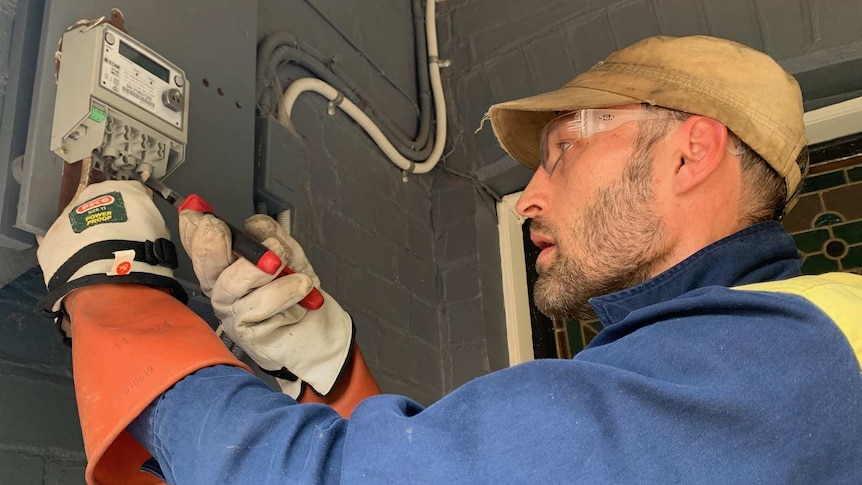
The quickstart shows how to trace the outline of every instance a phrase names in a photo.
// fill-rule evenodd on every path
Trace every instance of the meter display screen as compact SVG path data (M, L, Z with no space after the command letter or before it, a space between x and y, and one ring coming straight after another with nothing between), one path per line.
M120 40L119 53L124 57L161 79L167 83L169 80L169 70L153 60L129 46Z

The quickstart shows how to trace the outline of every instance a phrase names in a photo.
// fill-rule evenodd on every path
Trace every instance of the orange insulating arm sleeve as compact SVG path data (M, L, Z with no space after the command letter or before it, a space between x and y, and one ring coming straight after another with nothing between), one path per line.
M348 418L357 404L366 398L377 394L381 392L368 367L357 344L354 343L347 362L332 391L325 396L321 396L314 392L311 386L305 385L303 391L298 400L301 403L323 403L329 405L343 417Z
M65 298L64 303L72 324L72 355L75 390L85 449L88 461L85 477L89 485L133 485L161 483L156 477L138 469L151 455L124 430L148 405L184 377L202 368L222 364L248 368L232 355L208 325L189 309L166 292L146 286L131 284L104 284L77 289Z

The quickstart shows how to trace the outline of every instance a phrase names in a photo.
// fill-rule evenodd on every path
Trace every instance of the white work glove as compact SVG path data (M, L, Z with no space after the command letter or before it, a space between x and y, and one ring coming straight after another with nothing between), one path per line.
M48 293L38 304L38 309L44 316L60 317L63 298L75 289L92 285L110 283L134 283L169 289L174 296L185 303L187 299L185 291L173 277L173 271L177 266L176 252L163 218L154 204L151 195L140 182L133 181L108 181L88 186L67 206L42 239L37 254ZM68 319L63 330L69 336Z
M324 304L317 310L307 310L298 304L319 282L301 247L272 218L261 215L251 216L244 224L245 232L271 250L296 273L277 278L262 271L245 259L236 257L231 251L230 231L226 224L212 215L187 210L180 213L179 222L181 241L191 259L202 290L210 298L216 316L222 324L225 332L235 344L239 345L263 370L275 376L283 393L297 399L302 389L302 382L309 384L318 394L325 395L331 391L347 359L352 344L353 330L351 318L330 295L323 292Z

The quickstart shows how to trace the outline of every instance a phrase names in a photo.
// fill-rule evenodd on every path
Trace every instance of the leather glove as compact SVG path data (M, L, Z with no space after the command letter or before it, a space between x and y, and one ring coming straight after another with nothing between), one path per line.
M316 310L307 310L298 304L319 282L301 247L270 217L256 214L245 221L244 230L250 237L263 243L296 273L277 278L262 271L245 259L234 256L231 251L230 231L226 224L212 215L187 210L180 213L179 222L181 241L191 259L202 290L211 300L215 315L222 323L225 333L238 345L266 372L274 375L283 393L297 399L302 389L302 382L309 384L318 394L325 395L331 391L349 355L353 337L352 319L332 297L323 292L324 305Z
M37 258L42 270L48 293L38 304L37 310L49 317L61 317L63 298L77 288L106 283L133 283L168 289L176 298L185 304L187 296L181 285L173 278L173 271L177 266L176 252L163 218L154 204L151 195L141 183L134 181L107 181L88 186L64 210L44 236L37 251Z

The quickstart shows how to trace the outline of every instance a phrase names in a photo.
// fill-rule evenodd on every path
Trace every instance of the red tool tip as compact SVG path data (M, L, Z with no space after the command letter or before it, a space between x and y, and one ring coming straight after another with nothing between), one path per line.
M276 274L281 267L282 261L272 251L268 251L260 257L257 263L257 267L263 271L269 274Z
M187 196L183 202L177 207L179 211L187 210L191 210L204 213L212 213L213 209L206 201L196 194L192 194Z
M316 310L323 306L324 302L324 299L322 294L317 288L313 288L309 294L301 301L301 306L307 309L312 310Z

